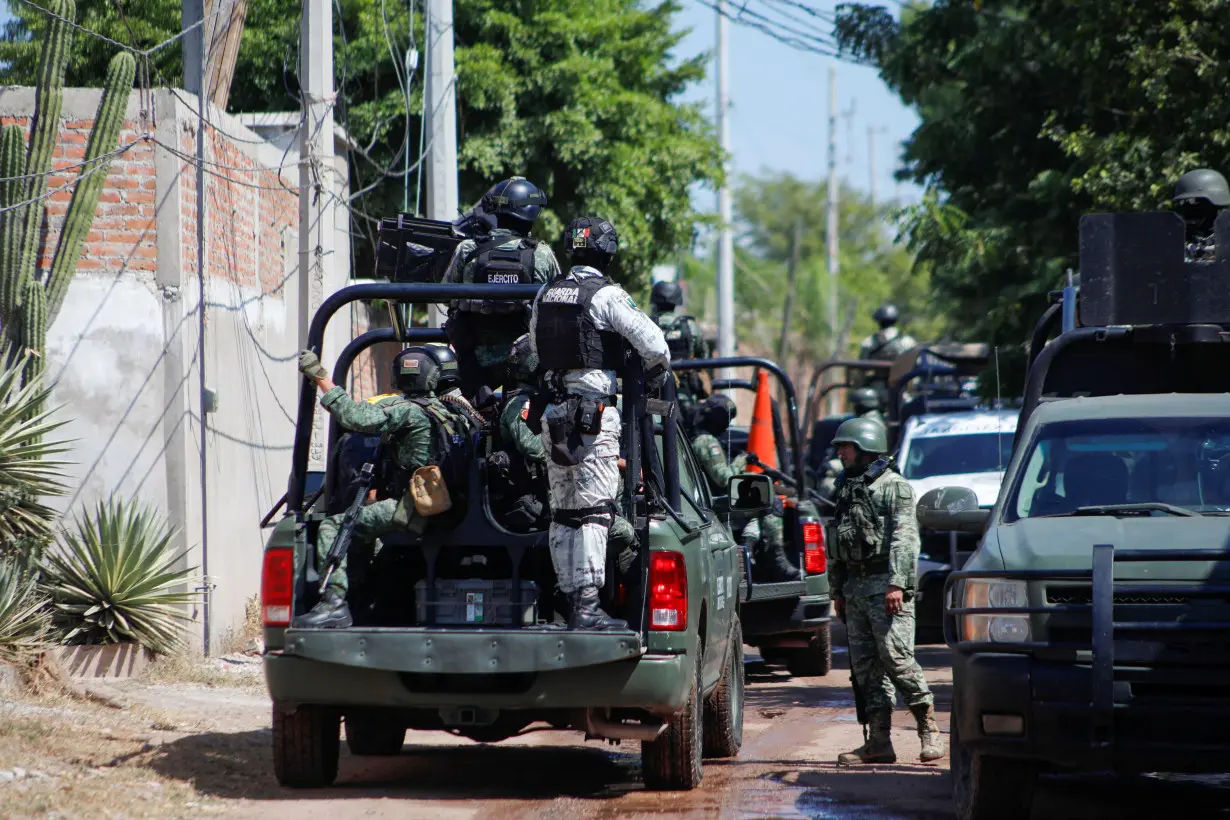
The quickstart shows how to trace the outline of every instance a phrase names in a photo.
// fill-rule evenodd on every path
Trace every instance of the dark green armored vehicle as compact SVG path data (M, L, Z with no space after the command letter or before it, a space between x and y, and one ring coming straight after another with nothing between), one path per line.
M1015 448L994 510L981 510L970 490L940 487L919 500L923 526L985 533L976 553L945 585L945 639L953 651L952 777L957 816L963 820L1028 818L1038 774L1051 771L1220 772L1230 770L1230 510L1230 213L1216 221L1217 259L1210 262L1185 262L1183 222L1173 213L1087 215L1080 223L1081 282L1060 292L1036 329Z
M321 569L315 565L314 539L325 513L348 503L336 460L343 432L331 424L326 440L328 469L322 474L307 471L317 393L306 379L301 389L292 470L282 518L274 526L264 554L262 597L266 641L265 674L273 705L273 754L278 780L291 787L326 787L337 775L341 726L352 755L397 754L407 729L436 730L491 743L539 728L573 729L591 738L640 741L645 782L654 789L692 789L702 780L702 757L733 757L741 746L744 686L737 550L723 517L763 514L765 506L731 512L729 498L771 498L771 482L766 476L748 475L732 479L732 497L712 497L679 430L674 393L653 399L642 392L643 379L630 372L622 381L623 449L627 464L621 506L637 530L641 547L632 568L608 572L601 606L630 625L626 631L591 632L562 629L546 530L512 533L493 517L486 484L490 441L478 433L461 520L412 540L404 533L385 538L365 577L352 559L350 597L356 623L350 628L298 629L287 625L314 605ZM327 298L313 319L307 345L319 352L327 323L340 308L354 301L380 299L402 304L431 304L456 299L527 300L538 288L524 285L443 285L415 282L350 286ZM332 379L342 385L355 356L373 345L442 339L439 331L395 325L367 332L350 343L339 355Z
M787 556L798 576L787 580L760 580L746 548L739 545L741 567L740 598L744 642L757 648L767 662L784 662L793 676L824 676L831 670L831 599L828 580L825 530L815 496L807 484L794 384L787 374L773 361L747 357L684 360L673 365L676 370L754 370L766 372L776 384L772 392L785 396L785 412L773 401L773 422L779 468L772 476L791 492L782 496L782 519ZM728 458L733 459L747 449L747 426L731 427L722 437ZM712 380L713 391L757 391L756 381L738 378ZM741 522L733 522L733 529L738 535Z

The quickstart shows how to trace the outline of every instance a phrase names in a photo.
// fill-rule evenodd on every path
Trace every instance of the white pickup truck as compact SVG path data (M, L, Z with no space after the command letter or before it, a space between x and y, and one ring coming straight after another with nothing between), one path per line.
M898 467L913 489L916 498L937 487L967 487L976 493L980 508L994 507L1011 455L1019 413L1016 408L919 415L907 419L897 459ZM923 530L918 580L917 617L917 638L920 643L942 642L942 590L947 575L975 549L978 537L974 535Z

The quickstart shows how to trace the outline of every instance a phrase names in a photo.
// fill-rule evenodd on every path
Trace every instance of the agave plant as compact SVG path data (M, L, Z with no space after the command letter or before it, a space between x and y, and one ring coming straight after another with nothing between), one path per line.
M23 570L16 560L0 560L0 663L22 665L29 662L45 648L51 624L51 610L48 600L38 587L35 576Z
M75 516L75 528L63 530L57 548L48 552L44 566L44 583L55 605L55 622L64 632L65 643L101 644L134 641L158 653L169 653L182 643L182 621L190 620L184 607L198 599L195 593L181 589L195 573L195 568L176 569L186 553L172 553L171 542L176 533L155 510L136 501L113 498L98 502L91 514Z
M49 392L36 381L21 387L22 374L29 360L29 354L19 355L7 350L0 353L0 558L18 558L26 568L36 562L42 546L51 540L58 513L43 503L46 498L65 495L63 472L68 463L54 458L67 450L67 441L47 441L44 437L66 423L51 420L54 410L42 410Z

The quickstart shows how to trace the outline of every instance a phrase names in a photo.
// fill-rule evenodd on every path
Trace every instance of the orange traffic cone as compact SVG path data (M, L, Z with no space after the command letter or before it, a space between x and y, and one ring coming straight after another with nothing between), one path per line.
M757 389L754 410L749 432L747 451L756 455L760 462L773 469L778 469L777 451L772 420L772 405L767 371L759 370L757 374ZM750 464L746 469L756 472L762 471L758 468Z

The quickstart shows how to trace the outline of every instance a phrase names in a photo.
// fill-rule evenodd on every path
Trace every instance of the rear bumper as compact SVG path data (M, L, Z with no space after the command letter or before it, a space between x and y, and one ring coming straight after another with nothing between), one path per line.
M640 655L637 659L569 668L516 674L517 682L510 691L466 691L467 684L492 680L497 676L460 674L435 676L434 691L420 691L426 675L324 662L271 652L264 657L265 678L272 699L278 703L411 708L471 707L491 710L540 712L549 710L595 708L635 708L666 716L682 710L691 685L692 666L687 655Z
M742 603L740 615L745 642L755 646L764 645L773 646L776 640L799 636L805 637L811 633L821 630L831 621L831 598L827 596L815 596L806 595L793 598L770 600L756 600Z
M1230 768L1230 738L1224 728L1230 724L1230 699L1213 702L1190 699L1150 699L1134 696L1130 681L1116 681L1113 707L1108 712L1092 707L1093 671L1087 664L1046 661L1022 654L954 653L954 710L961 742L976 751L996 756L1037 760L1062 768L1097 771L1221 772ZM984 732L983 718L987 715L1021 716L1025 731L1012 737Z

